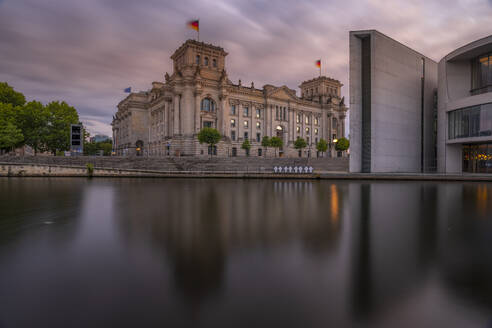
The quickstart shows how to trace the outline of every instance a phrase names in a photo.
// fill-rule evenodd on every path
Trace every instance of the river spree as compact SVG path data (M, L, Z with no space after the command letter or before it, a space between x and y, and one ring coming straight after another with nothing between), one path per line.
M0 178L0 327L386 327L492 327L492 184L483 183L279 181L268 180L23 178Z

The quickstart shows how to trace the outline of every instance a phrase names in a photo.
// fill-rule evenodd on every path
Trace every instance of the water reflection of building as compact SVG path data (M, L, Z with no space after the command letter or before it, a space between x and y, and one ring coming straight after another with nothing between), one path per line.
M342 210L345 191L343 186L309 181L261 181L221 180L220 184L207 180L190 180L186 182L169 180L166 184L132 183L131 192L125 188L121 189L116 201L125 203L125 210L117 214L120 229L130 242L138 240L140 235L151 235L155 243L162 249L174 272L175 285L186 299L192 304L200 303L204 298L220 293L228 260L232 254L246 250L256 250L277 248L299 243L303 246L303 250L314 255L320 255L335 250L339 240L342 221L340 215ZM138 205L142 203L146 204L145 209ZM138 208L138 213L131 210Z
M419 297L426 297L422 290L432 285L434 294L440 288L445 289L446 300L435 298L439 303L432 304L437 308L442 307L450 308L450 304L464 300L480 305L482 309L488 309L492 304L492 284L489 277L492 273L492 252L489 246L492 235L492 222L490 214L492 210L492 186L485 184L459 184L409 183L405 184L379 183L369 184L350 184L348 190L348 201L351 217L351 249L351 310L355 317L362 321L369 320L381 320L381 327L391 326L386 324L385 320L395 320L394 310L416 305L407 303L410 298L414 302L425 301ZM413 326L421 326L417 322L429 324L429 320L441 320L440 315L433 314L434 318L411 318L415 321ZM449 299L453 294L457 300ZM445 284L440 283L441 276Z

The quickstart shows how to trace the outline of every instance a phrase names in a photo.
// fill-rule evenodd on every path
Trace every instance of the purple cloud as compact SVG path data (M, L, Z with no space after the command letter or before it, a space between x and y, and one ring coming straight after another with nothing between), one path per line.
M186 39L195 37L194 31L186 29L185 23L189 18L200 17L200 39L222 46L228 51L227 70L231 79L236 82L240 77L245 85L253 81L257 87L267 83L279 85L285 84L296 89L300 82L318 75L313 61L322 57L324 74L340 80L344 83L343 96L348 94L348 31L360 29L377 29L436 60L462 45L489 34L492 23L492 0L449 1L392 1L366 0L324 1L320 0L304 1L284 0L262 1L186 0L180 1L88 0L84 1L40 0L0 0L0 81L6 81L30 97L45 102L62 99L76 107L91 132L110 134L109 123L119 101L126 95L121 91L130 85L135 90L148 90L152 81L163 81L164 73L172 70L170 55Z

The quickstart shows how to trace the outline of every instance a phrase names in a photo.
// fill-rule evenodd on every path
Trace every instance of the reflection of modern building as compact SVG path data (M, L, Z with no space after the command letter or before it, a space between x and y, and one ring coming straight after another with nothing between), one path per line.
M351 151L350 172L423 172L436 170L440 172L453 173L461 172L492 173L492 35L457 49L446 56L437 64L428 58L374 30L350 32L350 91L351 115L350 119Z
M492 35L468 44L455 50L439 61L438 122L438 159L439 171L446 172L492 173Z
M241 145L245 139L251 140L251 156L264 156L265 151L261 146L261 139L265 136L277 136L283 139L284 146L279 153L289 156L297 156L298 152L293 147L294 140L298 137L304 138L308 144L304 156L308 155L315 156L315 144L323 137L333 147L332 140L345 135L345 117L347 109L341 96L342 84L338 81L324 76L300 83L301 95L297 96L296 91L284 86L265 85L260 89L255 88L253 84L246 86L231 83L225 69L225 58L227 54L222 48L188 39L171 57L173 64L173 74L165 74L165 82L154 82L150 91L133 93L119 103L118 110L112 122L114 147L118 155L133 154L147 154L155 156L180 155L207 155L207 145L199 145L196 135L204 127L217 128L223 137L216 150L218 155L227 156L244 155ZM334 146L330 154L335 155Z
M437 63L423 55L374 30L350 32L350 133L351 139L350 172L425 172L435 167L435 142L433 118L435 114L435 94L437 87Z

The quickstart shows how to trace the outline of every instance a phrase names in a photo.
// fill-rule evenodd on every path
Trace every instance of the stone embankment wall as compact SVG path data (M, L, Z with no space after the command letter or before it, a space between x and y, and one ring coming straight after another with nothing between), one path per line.
M136 157L101 157L91 156L69 157L60 157L28 156L24 157L8 156L0 156L0 163L47 165L55 167L58 166L68 166L78 170L86 170L86 164L90 163L97 169L137 170L164 171L211 172L273 172L274 166L312 166L316 172L325 172L329 171L344 172L348 171L348 159L344 158L263 158L253 157L249 158L245 157L237 158L207 158L185 157L156 157L152 158Z

